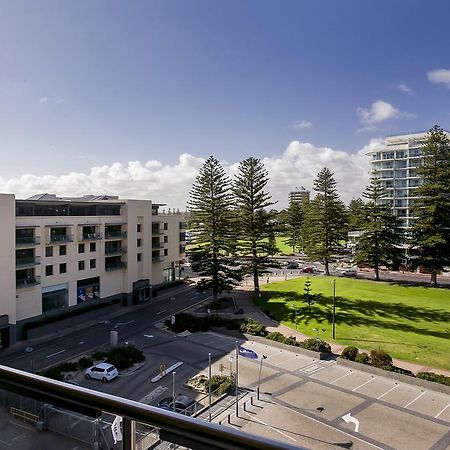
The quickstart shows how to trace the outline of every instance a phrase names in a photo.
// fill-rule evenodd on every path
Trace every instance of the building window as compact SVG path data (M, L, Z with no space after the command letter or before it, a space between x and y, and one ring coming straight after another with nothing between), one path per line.
M168 236L165 235L164 238L164 243L168 243Z
M83 261L79 261L78 264L78 270L80 270L80 271L85 269L85 262Z
M164 256L168 256L168 249L164 249Z
M52 276L53 274L53 265L47 265L45 268L46 277L47 276Z
M96 261L95 259L91 259L90 262L90 268L92 269L96 268Z
M142 261L142 253L137 253L137 260L138 262Z
M78 253L84 253L85 251L85 244L82 243L78 245Z
M95 252L96 250L96 243L94 242L92 243L90 243L90 252Z
M59 273L62 274L67 272L67 264L65 263L60 263L59 268Z
M67 249L66 245L61 245L59 248L59 255L61 256L66 255L67 251Z
M46 247L45 252L46 257L52 257L53 255L53 247Z
M137 224L137 232L140 233L142 228L142 225L141 224Z
M168 230L168 223L164 222L163 227L164 230Z
M142 239L137 239L137 247L141 247L142 243Z

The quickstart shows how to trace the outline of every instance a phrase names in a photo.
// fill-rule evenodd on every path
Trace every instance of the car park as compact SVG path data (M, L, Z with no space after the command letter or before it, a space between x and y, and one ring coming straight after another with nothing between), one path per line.
M303 267L302 272L305 273L312 273L310 274L314 273L314 267Z
M357 274L357 270L353 268L351 268L349 269L341 270L340 274L342 275L340 276L355 277Z
M197 408L197 402L193 399L187 396L180 395L175 398L175 411L173 408L173 397L167 397L163 399L158 403L158 407L165 410L169 410L186 415L191 415L195 413Z
M287 270L288 269L297 269L299 268L299 264L297 262L293 261L292 261L290 262L286 265Z
M100 363L85 370L85 379L95 379L100 380L103 382L111 381L118 376L118 371L115 366L108 363Z

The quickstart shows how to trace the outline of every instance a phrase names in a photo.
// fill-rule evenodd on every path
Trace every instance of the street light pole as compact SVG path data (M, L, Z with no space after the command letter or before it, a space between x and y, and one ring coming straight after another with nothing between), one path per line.
M336 279L334 279L333 282L333 303L332 322L332 338L334 341L335 337L335 325L336 319L335 321L336 305Z
M257 392L257 398L259 401L260 397L260 384L262 369L263 364L263 360L267 358L267 356L263 355L262 354L260 361L259 375L258 379Z
M208 379L208 383L209 403L209 421L211 422L211 399L211 352L208 353L209 361Z
M297 312L298 312L297 308L295 308L295 322L296 332L298 329L297 316Z
M236 361L236 365L235 382L235 386L236 404L236 417L239 417L238 397L238 369L239 349L238 342L236 339L235 343L236 349L236 356L235 354Z
M176 371L172 372L173 377L172 378L172 398L173 402L172 406L174 413L175 411L175 379Z

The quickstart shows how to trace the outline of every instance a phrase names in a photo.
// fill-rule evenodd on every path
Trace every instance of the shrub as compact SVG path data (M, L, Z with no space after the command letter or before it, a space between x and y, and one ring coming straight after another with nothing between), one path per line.
M371 363L373 367L377 367L386 370L391 370L393 366L392 363L392 358L388 353L383 350L379 349L380 350L371 350L370 355Z
M226 328L230 330L239 330L242 323L242 320L238 319L231 319L226 322Z
M431 372L420 372L417 374L417 378L419 378L428 381L439 383L448 386L450 386L450 377L444 375L438 374Z
M170 320L165 320L165 325L177 333L187 330L192 333L200 331L206 331L210 329L210 324L207 317L200 317L194 316L190 314L184 313L180 313L175 316L175 322L173 325ZM215 321L212 317L211 322Z
M64 378L59 366L56 366L40 372L39 374L45 377L60 381L63 381L63 377Z
M285 343L288 338L285 337L282 333L275 331L267 334L266 338L270 340L276 341L278 342Z
M306 349L318 352L331 353L331 345L326 342L320 339L313 338L309 338L299 343L299 346Z
M83 357L78 360L78 364L80 368L82 370L87 368L93 366L93 359L89 357Z
M114 353L116 354L109 355L106 360L106 362L115 366L118 370L122 370L127 368L131 366L130 362L124 355L119 353Z
M127 346L113 348L108 354L107 357L107 362L116 366L118 370L121 370L130 367L135 363L143 362L146 359L142 351L131 345Z
M344 348L340 356L341 358L353 361L355 361L359 353L359 349L353 346L348 346Z
M79 366L77 362L66 362L57 366L61 372L68 372L75 371L79 370Z
M366 364L370 364L370 358L368 354L364 352L360 353L356 356L355 361L359 363Z
M209 388L209 383L211 383L211 392L218 394L216 395L221 395L232 390L234 386L234 384L231 378L227 376L219 375L213 375L210 380L205 380L205 389L208 390Z
M248 319L243 323L241 324L240 329L241 332L253 335L266 337L268 333L265 327L265 326L258 322L253 320L254 319Z
M107 353L102 351L97 351L92 354L92 359L96 361L100 360L104 360L107 356Z

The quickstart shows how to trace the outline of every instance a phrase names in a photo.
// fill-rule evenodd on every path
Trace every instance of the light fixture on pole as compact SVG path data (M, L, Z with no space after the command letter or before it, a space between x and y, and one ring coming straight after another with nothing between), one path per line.
M236 417L239 417L238 397L238 367L239 351L239 347L237 339L235 342L235 347L236 353L235 357L236 359L236 363L235 382L235 386L236 404Z
M298 330L298 326L297 317L298 311L296 307L295 309L295 326L296 330Z
M267 358L267 356L263 355L262 354L260 361L259 375L258 379L257 392L257 398L259 401L260 397L260 384L262 369L263 364L263 360Z
M229 362L230 378L232 377L232 373L234 372L232 372L233 356L230 356L229 358Z
M332 338L334 341L335 337L335 325L336 319L335 321L336 305L336 279L333 279L332 284L333 282L333 302L332 321Z
M211 422L211 399L211 352L209 352L208 355L209 361L208 380L208 385L209 403L209 421Z
M172 406L173 411L175 412L175 379L176 371L172 372Z

